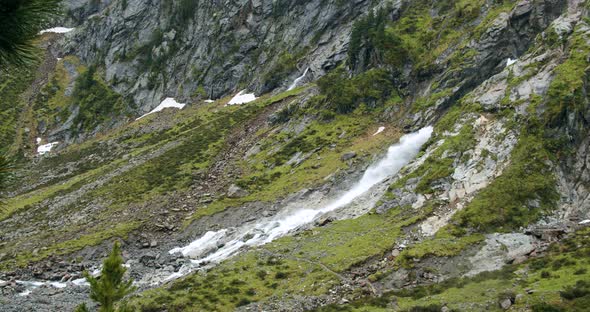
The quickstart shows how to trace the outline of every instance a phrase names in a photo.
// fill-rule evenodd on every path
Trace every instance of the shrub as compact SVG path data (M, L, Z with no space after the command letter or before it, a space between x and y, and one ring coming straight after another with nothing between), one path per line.
M441 305L435 304L430 304L432 305L424 306L417 306L413 307L408 311L413 312L437 312L441 311L442 307Z
M560 291L560 296L565 299L568 300L573 300L575 299L584 297L590 294L590 283L585 281L580 280L579 279L574 286L570 286L566 287L563 291Z
M256 275L260 280L264 280L266 278L267 274L267 272L263 270L261 270L257 272Z
M73 119L74 129L79 129L90 130L103 123L111 120L113 116L122 113L124 109L124 104L120 95L111 90L103 83L95 78L96 69L92 65L87 71L80 74L77 79L75 85L74 90L72 94L74 103L79 104L79 114Z
M247 305L251 303L252 301L248 300L250 299L245 298L241 298L236 305L238 307Z
M565 311L565 310L559 307L556 307L552 305L545 303L539 303L532 306L532 312L560 312Z
M338 68L327 75L319 79L317 83L323 98L325 104L334 111L341 114L351 113L362 103L366 103L370 108L374 108L385 103L385 101L393 94L393 83L388 71L381 69L373 69L368 71L353 78L349 78L347 72L342 68Z
M8 182L12 176L13 172L13 166L11 161L6 155L0 154L0 192L4 190L4 189L8 184Z
M89 311L85 303L81 303L83 304L78 305L74 311L75 312L87 312Z
M502 175L494 180L489 186L478 193L473 201L463 210L457 213L452 219L458 220L459 227L476 229L482 231L504 231L524 226L538 219L545 212L552 208L558 196L555 189L554 176L546 161L552 157L545 148L542 127L536 127L532 129L524 129L520 140L512 153L511 163L504 171ZM528 204L533 201L538 201L540 206L532 207Z
M585 268L579 268L581 269L577 269L574 273L574 275L582 275L587 273L587 269Z
M356 21L353 26L351 33L348 54L348 65L352 68L363 69L384 64L391 65L397 68L401 67L408 58L408 54L404 48L401 40L397 34L387 29L389 7L383 7L376 12L370 11L368 15Z
M264 76L265 85L269 89L273 89L280 85L281 82L292 72L297 69L297 61L298 57L286 52L281 54L278 59L274 65Z
M551 265L553 270L557 270L564 266L571 266L576 264L577 263L573 260L566 258L560 258L555 260L554 260Z
M275 279L284 279L288 278L288 276L289 274L285 272L280 271L275 274Z

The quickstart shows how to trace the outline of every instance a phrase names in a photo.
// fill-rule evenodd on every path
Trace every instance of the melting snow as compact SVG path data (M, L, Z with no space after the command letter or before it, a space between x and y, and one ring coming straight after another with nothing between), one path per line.
M257 99L255 95L253 94L245 94L246 90L242 90L233 98L229 101L227 105L238 105L248 103L253 101Z
M372 135L375 136L383 132L386 128L384 127L379 127L377 131Z
M37 151L37 152L39 155L43 155L51 151L54 146L59 144L59 142L55 141L57 142L54 142L38 146ZM38 137L37 141L39 145L40 142L40 139Z
M586 219L588 220L584 220L578 223L581 225L590 224L590 219Z
M73 30L74 30L74 28L58 27L53 27L55 28L51 28L44 30L40 31L40 34L47 33L67 33Z
M166 108L175 108L182 109L187 104L183 104L176 102L174 98L167 98L161 102L158 106L148 113L143 115L136 119L137 120L138 120L148 115L161 111Z
M208 99L203 102L207 103L214 103L215 101L211 99Z
M510 66L516 63L517 61L518 60L514 60L510 58L507 59L507 65L505 66Z

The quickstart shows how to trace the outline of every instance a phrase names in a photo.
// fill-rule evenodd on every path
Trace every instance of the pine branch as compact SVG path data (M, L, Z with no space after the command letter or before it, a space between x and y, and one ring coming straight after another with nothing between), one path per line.
M33 62L38 59L34 42L41 30L48 26L53 19L60 14L61 10L60 4L61 0L0 0L0 70L6 70L11 66L25 66Z

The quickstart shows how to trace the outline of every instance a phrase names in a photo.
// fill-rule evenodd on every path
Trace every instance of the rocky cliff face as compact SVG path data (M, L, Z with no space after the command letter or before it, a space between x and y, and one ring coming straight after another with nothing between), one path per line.
M152 1L133 0L125 2L118 1L105 5L101 11L84 21L68 41L65 50L78 56L86 63L95 63L106 68L106 79L118 92L132 97L140 110L145 112L156 106L166 96L175 97L181 100L210 98L214 99L234 93L242 89L248 89L259 94L269 92L278 87L286 87L296 77L309 67L312 74L309 78L318 77L342 62L345 57L349 31L353 20L368 9L370 1L250 1Z
M87 134L85 142L31 160L20 170L0 218L1 289L11 312L37 308L70 309L85 298L87 289L74 283L83 269L95 269L114 238L122 241L130 275L143 291L128 300L130 306L140 311L175 310L239 311L430 310L584 310L590 292L588 250L590 208L588 67L590 51L589 1L566 0L474 1L202 1L129 1L94 2L95 6L73 9L70 22L82 21L71 34L43 38L50 48L42 70L26 95L35 100L28 112L61 128L56 137L72 128ZM253 244L283 217L304 208L320 209L351 190L370 164L375 164L401 135L431 125L434 133L410 163L350 201L264 245ZM133 122L135 116L154 107L167 95L189 105L182 110L168 109ZM245 87L261 97L245 105L229 105L227 96ZM283 91L309 67L306 86ZM184 255L168 251L194 243L192 252ZM15 280L38 280L44 284L34 289ZM232 253L222 263L207 262L226 251ZM170 276L183 278L161 285ZM83 113L103 110L87 119ZM37 126L28 131L48 134Z

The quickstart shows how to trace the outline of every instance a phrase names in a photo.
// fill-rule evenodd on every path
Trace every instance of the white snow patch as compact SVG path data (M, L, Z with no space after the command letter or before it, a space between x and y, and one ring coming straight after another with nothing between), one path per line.
M137 120L138 120L148 115L161 111L166 108L176 108L180 109L184 108L185 104L178 103L174 98L167 98L161 102L158 106L148 113L143 115L136 119Z
M55 141L57 142L53 142L46 144L38 146L37 151L37 152L39 155L43 155L51 151L53 147L59 144L59 142ZM39 144L40 142L40 140L36 140L38 141Z
M581 225L590 224L590 219L585 219L587 220L584 220L578 223Z
M67 33L73 30L74 30L74 28L58 27L53 27L55 28L51 28L44 30L40 31L39 35L40 34L47 33Z
M372 135L375 136L383 132L386 128L384 127L379 127L377 131Z
M211 99L208 99L203 102L207 103L214 103L215 101Z
M248 103L256 100L257 99L255 95L256 94L249 94L245 93L246 91L247 90L242 90L235 96L229 101L227 105L238 105Z
M38 146L42 141L42 139L40 138L36 138L36 142Z
M516 63L517 61L516 59L514 60L510 58L507 59L507 65L505 66L510 66Z

